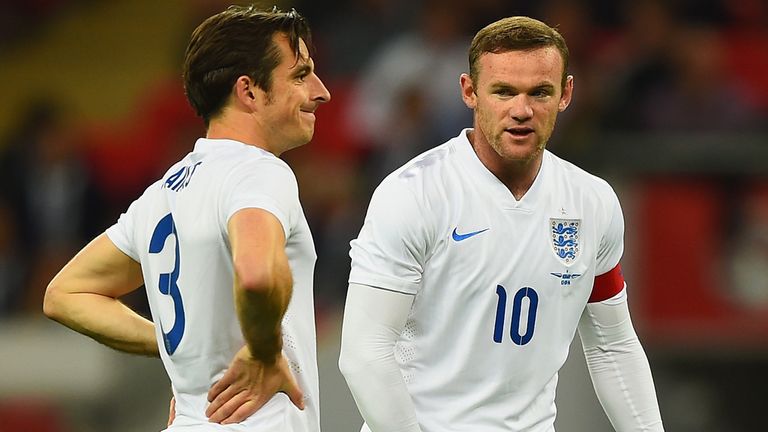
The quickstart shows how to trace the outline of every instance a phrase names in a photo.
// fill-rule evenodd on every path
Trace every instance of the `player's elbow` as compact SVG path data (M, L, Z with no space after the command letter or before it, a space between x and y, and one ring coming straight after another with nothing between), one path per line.
M261 293L266 293L276 288L280 288L284 286L290 286L292 282L289 271L286 275L278 269L271 266L255 266L235 265L235 280L237 288L247 291Z
M347 377L351 375L357 368L357 361L349 355L348 350L342 349L339 356L338 366L340 371L343 376Z
M47 286L43 301L43 313L49 318L58 321L63 313L63 304L62 293L59 285L54 280Z
M338 365L339 369L343 376L348 378L366 370L369 366L375 362L375 353L363 346L362 340L346 338L342 334L342 344L340 350Z

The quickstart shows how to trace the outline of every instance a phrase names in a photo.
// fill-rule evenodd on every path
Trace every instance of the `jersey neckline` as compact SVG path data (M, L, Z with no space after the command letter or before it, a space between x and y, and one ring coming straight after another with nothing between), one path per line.
M549 151L544 149L542 164L532 185L520 200L516 199L512 193L482 162L477 155L468 139L468 133L474 129L465 127L456 138L455 146L464 166L470 171L473 177L482 183L483 189L487 190L502 207L507 210L515 210L531 212L536 208L541 198L542 183L545 183L551 156Z
M256 146L247 144L236 140L220 138L213 139L211 138L198 138L194 146L194 152L208 153L226 150L256 151L261 154L277 158L276 156L268 151Z

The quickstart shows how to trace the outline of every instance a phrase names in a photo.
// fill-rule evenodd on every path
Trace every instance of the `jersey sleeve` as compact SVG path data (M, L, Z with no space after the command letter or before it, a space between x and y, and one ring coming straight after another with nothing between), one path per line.
M624 219L619 201L614 191L610 189L610 194L606 197L607 205L607 214L605 227L597 255L596 275L601 275L610 271L617 266L623 253L624 245L623 239L624 233Z
M607 209L606 224L597 255L595 278L589 302L599 302L610 298L621 292L625 284L620 264L620 260L623 253L624 220L620 204L614 191L607 185L606 195Z
M140 263L140 256L137 243L135 237L135 228L137 223L138 213L138 209L142 204L143 199L149 189L158 185L153 183L139 198L133 202L125 212L121 214L116 223L106 230L106 235L115 245L119 249L134 260Z
M241 163L231 171L224 182L219 207L219 214L223 232L227 232L227 224L232 215L241 209L250 208L258 208L268 211L280 221L287 239L290 233L291 228L297 220L297 212L299 208L298 187L296 179L290 168L281 160L259 159Z
M351 263L350 282L408 294L415 294L420 286L425 260L429 235L426 229L425 216L413 192L408 189L404 181L396 177L392 177L385 180L373 194L363 226L357 239L352 241L350 251Z

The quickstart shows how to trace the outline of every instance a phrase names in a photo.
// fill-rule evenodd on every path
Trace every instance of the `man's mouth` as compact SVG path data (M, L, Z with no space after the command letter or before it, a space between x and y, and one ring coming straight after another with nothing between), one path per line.
M524 137L534 133L534 129L533 129L529 127L512 127L514 128L509 128L505 129L505 131L516 137Z

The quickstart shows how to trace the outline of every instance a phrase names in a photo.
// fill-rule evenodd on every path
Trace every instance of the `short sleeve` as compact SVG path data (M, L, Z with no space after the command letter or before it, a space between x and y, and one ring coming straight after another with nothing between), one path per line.
M140 263L140 258L133 235L136 223L137 211L141 197L131 204L126 212L120 215L117 222L106 230L106 234L116 247L136 261Z
M407 183L394 176L386 179L373 194L364 223L358 238L352 241L350 253L351 261L350 283L362 284L404 293L415 294L420 286L427 251L428 233L426 229L427 221L413 192L407 188Z
M257 159L243 162L239 164L230 172L222 186L223 188L219 205L219 214L222 225L223 231L226 232L227 223L233 214L244 208L259 208L270 212L279 220L288 239L292 227L297 220L297 211L299 207L297 182L295 176L289 167L282 161L278 159Z
M606 208L607 212L606 223L597 256L596 271L597 276L604 274L614 269L618 265L623 253L624 245L623 237L624 235L624 220L620 204L618 198L613 190L606 184L607 191L604 198L607 203Z

